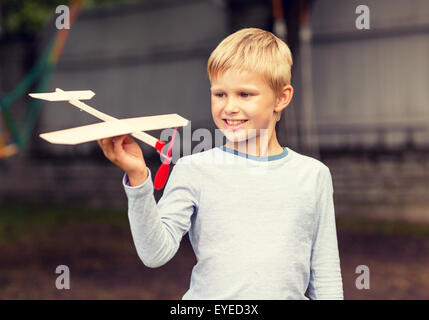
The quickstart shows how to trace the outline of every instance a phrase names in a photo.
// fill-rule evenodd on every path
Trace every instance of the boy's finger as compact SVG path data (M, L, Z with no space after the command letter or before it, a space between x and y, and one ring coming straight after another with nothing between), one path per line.
M101 149L104 151L104 145L103 140L105 139L98 139L97 142Z
M127 136L128 135L121 135L123 136L118 136L113 138L113 152L114 152L116 157L123 154L123 148L122 146L123 142Z
M112 162L114 159L113 144L112 140L114 139L112 138L104 138L106 139L102 139L102 143L103 149L107 158L109 158Z
M112 138L112 141L114 149L116 150L116 148L121 146L126 137L126 135L120 135L122 136L117 136Z
M98 139L97 142L101 149L102 149L103 153L105 153L105 147L103 139Z
M127 134L124 140L124 144L129 144L134 142L134 139L133 139L128 135Z
M125 139L128 136L126 135L120 135L122 136L117 136L113 138L113 140L115 143L115 144L117 143L121 143L122 145L122 143Z

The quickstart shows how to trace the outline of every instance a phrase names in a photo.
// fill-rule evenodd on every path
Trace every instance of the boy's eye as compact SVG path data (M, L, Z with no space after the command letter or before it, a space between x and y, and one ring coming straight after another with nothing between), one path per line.
M241 91L240 96L244 98L250 97L251 94L246 92L242 92Z
M224 93L215 93L215 96L220 98L224 97Z

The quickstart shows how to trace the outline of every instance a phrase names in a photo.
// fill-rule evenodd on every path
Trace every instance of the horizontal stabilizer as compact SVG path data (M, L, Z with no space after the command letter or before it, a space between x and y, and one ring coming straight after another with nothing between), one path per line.
M92 99L95 94L94 92L90 90L72 91L62 91L56 90L58 91L47 93L30 93L29 95L34 98L49 101L68 101L72 99L81 100L87 100Z

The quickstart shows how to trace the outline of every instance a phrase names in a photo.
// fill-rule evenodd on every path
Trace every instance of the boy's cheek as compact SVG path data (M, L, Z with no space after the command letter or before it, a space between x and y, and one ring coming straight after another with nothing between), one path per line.
M212 103L211 110L212 116L214 121L215 120L217 119L215 118L220 118L220 110L216 105Z

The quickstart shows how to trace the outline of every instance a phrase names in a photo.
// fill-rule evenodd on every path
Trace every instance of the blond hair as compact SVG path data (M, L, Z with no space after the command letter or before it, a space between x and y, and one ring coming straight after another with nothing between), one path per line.
M210 81L229 69L240 71L246 70L258 73L263 76L276 94L279 94L284 86L290 84L291 80L292 54L287 44L270 32L256 28L244 28L230 35L219 44L211 54L208 61L207 70Z

